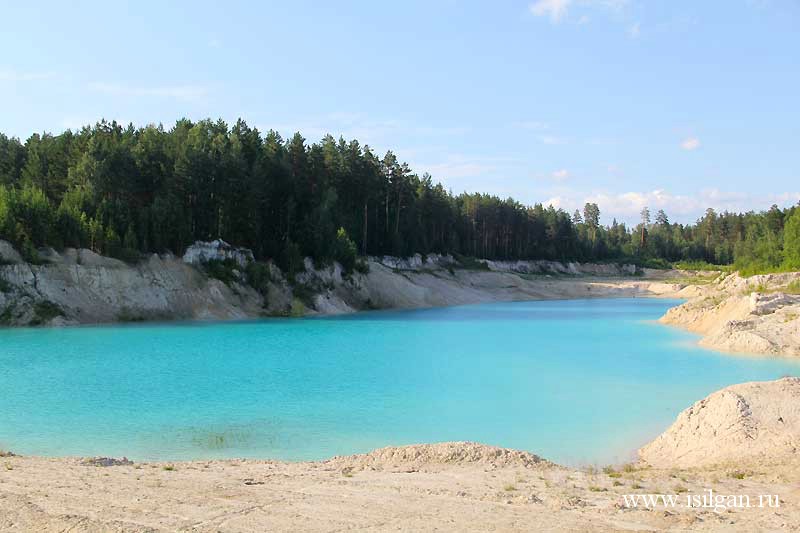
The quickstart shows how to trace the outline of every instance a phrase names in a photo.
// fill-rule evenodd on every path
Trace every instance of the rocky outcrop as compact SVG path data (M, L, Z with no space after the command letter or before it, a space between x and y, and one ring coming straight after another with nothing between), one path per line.
M153 255L135 265L99 255L89 250L67 249L61 252L50 249L39 250L40 264L6 261L0 268L0 322L7 325L60 325L125 321L181 319L233 319L271 315L337 314L369 309L415 308L516 300L669 295L683 287L673 283L636 278L614 279L536 276L530 277L512 271L465 268L450 256L433 254L402 259L389 257L369 258L367 272L344 273L337 263L318 268L309 258L291 284L273 263L261 264L265 272L256 291L243 268L253 260L249 251L216 242L194 244L181 259L168 255ZM234 267L219 265L226 275L216 279L208 276L219 274L206 266L212 260L234 260ZM4 245L4 257L16 258L13 248Z
M433 254L429 254L424 257L419 253L407 258L402 258L390 256L370 257L369 262L378 263L385 267L396 270L405 270L416 271L426 269L434 269L445 268L457 264L452 255Z
M344 313L367 309L420 308L471 304L498 301L533 300L614 297L671 296L681 289L683 285L654 280L622 278L609 280L603 279L564 277L527 277L511 272L465 269L454 267L436 269L431 267L408 270L398 270L385 266L383 262L370 261L368 274L343 275L338 265L316 270L309 261L305 272L297 275L298 282L315 294L312 301L306 303L310 311L328 314Z
M691 298L686 303L671 309L659 320L663 323L679 326L704 336L698 343L705 347L726 351L756 354L800 356L800 295L786 293L791 283L800 281L800 273L784 273L754 276L746 279L736 274L721 276L712 283L689 290L678 295Z
M683 468L705 466L722 463L739 463L766 460L777 462L786 457L795 457L800 450L800 378L791 377L769 382L753 382L730 386L712 394L680 413L675 422L667 431L639 451L640 459L651 466L665 468Z
M203 241L199 241L188 247L183 256L183 262L194 265L199 265L212 261L219 261L232 260L242 268L246 267L248 263L254 261L254 257L252 251L246 248L235 247L220 239L217 239L209 242Z
M488 261L483 261L489 270L503 272L511 272L525 274L571 275L576 276L584 275L603 276L628 276L637 274L637 267L632 264L602 264L569 262L565 263L544 260L526 261Z
M23 260L19 253L12 247L10 243L0 240L0 264L18 264L23 262Z
M167 319L232 319L256 316L265 311L263 296L245 284L235 282L228 284L209 278L200 270L181 261L170 255L154 255L136 265L130 265L118 260L101 256L89 250L66 249L63 253L49 252L41 255L45 262L39 265L22 263L0 266L0 322L6 325L59 325Z

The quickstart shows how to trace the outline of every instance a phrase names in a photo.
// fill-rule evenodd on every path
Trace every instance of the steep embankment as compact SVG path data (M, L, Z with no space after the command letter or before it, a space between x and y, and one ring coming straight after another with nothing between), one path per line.
M706 347L725 351L777 355L800 355L800 295L787 293L796 292L800 279L800 273L784 273L753 276L745 279L736 274L720 276L710 284L686 289L680 295L692 298L687 302L670 310L660 319L662 323L676 325L703 335L700 344Z
M21 261L9 254L3 254L7 264L0 269L0 322L13 325L46 324L94 323L137 320L207 318L231 319L253 316L259 312L260 298L256 291L246 286L237 284L227 285L215 279L210 279L198 270L170 256L154 256L134 267L117 260L99 256L88 250L68 250L61 254L51 253L43 254L44 265L32 265Z
M568 298L669 295L681 287L670 282L629 277L635 269L629 266L564 264L548 261L475 263L470 270L447 256L432 255L424 260L418 255L404 260L390 257L369 258L369 272L344 275L339 264L317 269L309 259L293 284L289 283L283 273L271 263L266 265L266 279L257 290L249 285L244 266L233 268L225 282L209 277L202 263L209 258L234 258L243 266L249 259L247 254L218 241L194 245L182 259L169 255L154 255L134 266L84 250L68 249L61 253L48 249L39 250L40 264L27 264L8 243L0 242L0 323L11 325L55 325L162 319L232 319L263 316L346 313L368 309L412 308L499 301Z

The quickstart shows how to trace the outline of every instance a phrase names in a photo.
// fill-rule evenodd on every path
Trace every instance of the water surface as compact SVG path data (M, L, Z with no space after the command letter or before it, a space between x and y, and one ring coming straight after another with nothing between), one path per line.
M422 310L363 313L340 318L274 319L234 323L183 323L55 329L0 329L0 447L24 454L127 456L138 460L247 457L305 460L366 451L380 446L455 440L468 440L528 450L562 463L604 463L628 459L637 447L666 428L679 411L712 391L733 383L800 374L800 365L785 359L723 355L694 346L695 336L652 322L678 301L653 299L599 299L589 300L500 303Z

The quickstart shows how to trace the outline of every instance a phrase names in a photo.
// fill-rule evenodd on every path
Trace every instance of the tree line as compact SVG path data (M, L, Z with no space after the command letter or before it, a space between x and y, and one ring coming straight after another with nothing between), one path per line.
M640 223L632 228L616 221L609 226L599 224L600 208L592 202L573 214L538 203L530 207L512 199L477 193L454 195L427 174L418 175L390 151L381 157L368 146L328 135L318 143L308 143L299 132L286 140L273 130L263 134L240 119L231 126L222 121L181 119L170 130L154 125L139 128L106 121L58 135L34 134L25 141L0 134L0 238L13 242L32 261L38 247L84 247L133 262L144 253L169 251L178 254L194 241L218 238L252 249L258 259L275 259L281 267L294 272L307 255L322 263L335 258L352 267L356 255L398 255L449 253L492 259L527 259L625 261L657 265L678 261L757 265L761 268L777 268L800 260L793 238L800 242L800 209L771 207L767 212L717 213L710 209L694 224L671 224L665 212L659 210L652 221L646 207Z

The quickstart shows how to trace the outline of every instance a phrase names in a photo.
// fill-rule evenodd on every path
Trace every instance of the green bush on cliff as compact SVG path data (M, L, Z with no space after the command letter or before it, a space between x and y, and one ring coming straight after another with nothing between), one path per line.
M53 319L60 316L64 316L63 310L56 304L48 300L44 300L35 303L33 308L34 312L34 318L31 320L30 325L35 326L46 324Z
M203 269L207 276L210 278L216 279L230 286L233 283L239 281L236 272L240 266L232 259L219 260L215 259L213 260L209 260L203 263Z
M344 228L340 227L337 232L333 247L333 258L341 264L345 273L351 273L354 269L356 265L357 255L357 249L355 244L349 236Z

